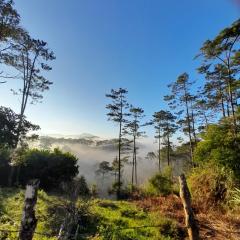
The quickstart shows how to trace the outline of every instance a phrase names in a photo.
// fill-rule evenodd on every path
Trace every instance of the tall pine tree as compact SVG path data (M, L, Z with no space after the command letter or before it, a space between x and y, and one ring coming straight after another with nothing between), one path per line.
M108 120L112 121L118 124L119 131L118 138L118 173L117 192L117 196L118 200L120 198L122 181L121 176L121 168L122 164L121 163L122 159L123 141L123 128L125 123L127 122L126 117L130 115L126 112L126 110L129 106L129 105L126 99L126 96L128 92L126 89L120 88L118 89L112 89L110 94L106 94L106 97L110 99L111 101L112 102L105 107L109 110L108 114L107 112Z

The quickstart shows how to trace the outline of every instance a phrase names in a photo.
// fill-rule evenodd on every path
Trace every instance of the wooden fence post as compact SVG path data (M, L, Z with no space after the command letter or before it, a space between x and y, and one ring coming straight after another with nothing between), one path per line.
M184 174L181 174L179 177L180 191L180 196L182 201L185 214L185 221L189 237L190 240L199 240L199 231L198 226L194 217L194 215L191 204L191 197L187 184L186 179Z
M37 200L37 195L39 184L39 180L32 180L27 184L26 188L25 197L25 201L22 216L19 238L21 240L32 240L37 224L37 220L35 216L35 207Z

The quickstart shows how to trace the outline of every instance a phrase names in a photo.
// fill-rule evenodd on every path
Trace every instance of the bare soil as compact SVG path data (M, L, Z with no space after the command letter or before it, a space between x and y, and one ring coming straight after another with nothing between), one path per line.
M202 240L214 239L215 240L240 240L240 213L225 213L222 211L216 209L212 209L204 210L200 208L202 207L195 204L193 204L194 213L199 225L200 235ZM178 224L179 228L186 232L184 214L181 200L177 195L173 195L173 194L165 197L156 197L146 198L133 201L140 207L146 211L159 211L165 216L175 220ZM186 237L182 239L187 239Z

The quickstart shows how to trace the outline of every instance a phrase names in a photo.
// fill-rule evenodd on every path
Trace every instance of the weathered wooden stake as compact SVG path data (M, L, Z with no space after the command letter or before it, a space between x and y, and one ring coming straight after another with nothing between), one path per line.
M199 240L199 231L198 226L194 217L194 215L191 204L191 197L187 184L186 179L184 174L181 174L179 177L180 189L180 196L183 204L185 215L185 221L188 232L189 238L191 240Z
M25 196L25 200L23 212L22 217L20 230L19 237L20 240L32 240L36 226L37 226L37 220L35 216L35 207L37 200L37 195L39 184L39 180L33 180L27 184L26 189Z
M58 234L58 238L56 239L60 240L61 239L63 235L64 223L63 224L62 223Z

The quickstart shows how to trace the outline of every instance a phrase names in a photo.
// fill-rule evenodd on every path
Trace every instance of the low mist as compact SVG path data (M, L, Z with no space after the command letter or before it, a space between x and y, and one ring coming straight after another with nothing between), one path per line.
M106 174L103 179L102 175L97 175L96 172L99 166L102 161L108 161L111 166L112 161L116 158L118 154L117 147L116 143L114 139L107 140L103 140L97 137L91 137L79 138L67 138L45 137L41 137L40 140L39 146L43 148L59 148L65 152L70 152L75 155L78 159L79 171L79 176L83 175L86 179L89 186L95 184L98 192L100 196L105 198L109 198L108 191L114 181L114 176L111 174ZM151 160L146 158L148 152L156 151L156 147L153 140L146 138L141 140L137 143L139 148L138 151L137 165L138 177L138 184L140 185L144 184L147 180L151 176L158 171L158 163L156 159ZM130 184L131 180L131 166L132 156L131 151L129 153L124 155L130 156L128 162L124 165L122 178L124 185ZM182 161L178 161L174 160L174 173L175 175L179 174L183 167ZM166 161L162 161L162 168L166 165Z

